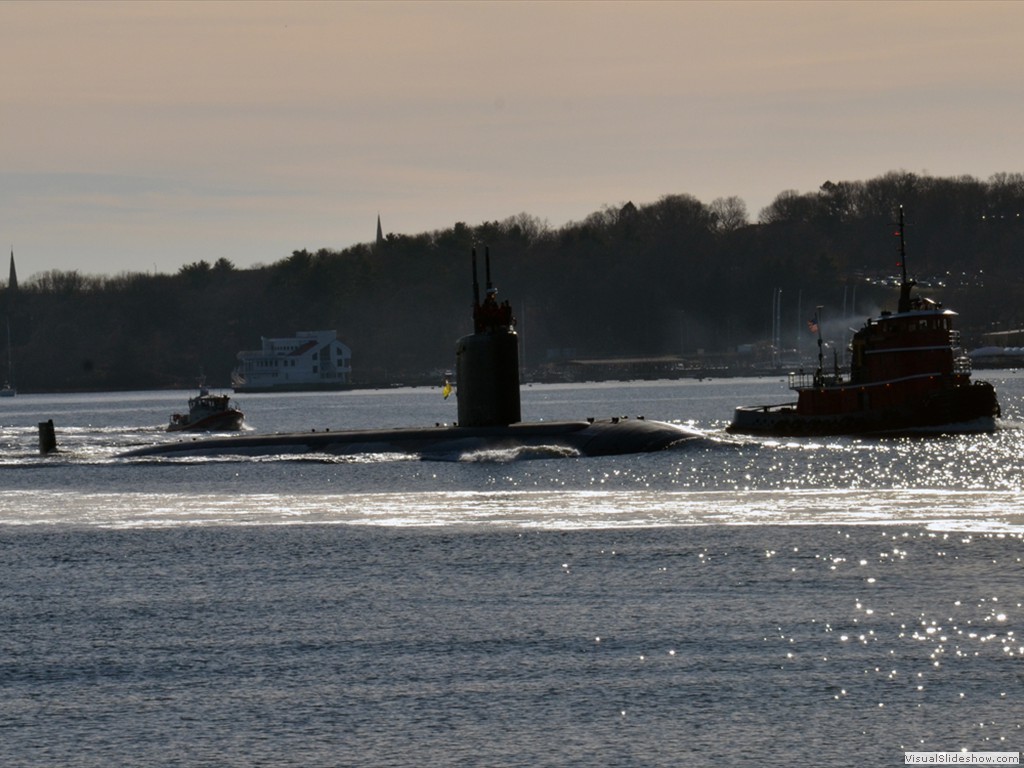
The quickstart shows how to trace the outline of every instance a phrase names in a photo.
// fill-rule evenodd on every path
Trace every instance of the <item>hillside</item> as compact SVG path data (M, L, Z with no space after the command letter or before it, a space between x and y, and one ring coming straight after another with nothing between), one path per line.
M696 363L768 343L772 335L775 295L783 297L777 315L783 346L795 345L801 326L820 304L826 317L859 318L895 302L895 289L885 283L897 270L896 209L904 205L909 268L927 295L959 311L967 345L977 345L983 332L1023 327L1024 174L1001 174L983 182L970 177L934 178L896 171L866 182L827 182L815 193L784 192L751 223L741 199L722 199L706 204L686 194L669 195L651 204L611 206L556 230L527 215L415 235L389 235L380 242L342 250L299 251L265 268L239 270L226 259L185 265L174 275L126 274L93 278L74 272L45 272L0 292L4 314L10 319L17 383L22 391L137 389L192 386L201 371L213 386L226 386L238 350L258 348L261 336L290 335L297 330L334 329L353 352L354 377L359 386L435 380L439 371L453 367L455 339L471 331L471 249L489 247L495 283L519 319L525 369L534 373L565 359L680 356ZM19 270L32 260L19 256Z

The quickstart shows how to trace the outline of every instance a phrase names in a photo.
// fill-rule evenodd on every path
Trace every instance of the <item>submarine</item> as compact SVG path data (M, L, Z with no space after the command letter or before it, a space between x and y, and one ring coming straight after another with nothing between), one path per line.
M511 306L507 300L497 303L497 290L491 280L489 248L485 250L486 283L484 300L480 299L476 250L472 249L473 332L456 341L457 424L446 426L260 434L185 440L138 448L121 455L126 457L242 455L266 455L309 452L339 454L378 453L434 454L468 453L487 450L544 448L549 450L542 455L603 456L660 451L703 435L680 425L637 417L523 423L521 417L519 367L519 343Z

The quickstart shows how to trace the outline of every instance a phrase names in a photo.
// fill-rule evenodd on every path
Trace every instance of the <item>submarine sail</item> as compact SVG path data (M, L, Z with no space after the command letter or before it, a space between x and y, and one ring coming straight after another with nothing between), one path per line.
M491 279L489 249L485 249L486 279L486 291L484 301L480 301L475 248L472 253L473 281L473 310L474 332L456 341L456 367L459 426L466 427L505 426L521 421L518 336L515 331L515 321L509 301L498 303L497 290Z

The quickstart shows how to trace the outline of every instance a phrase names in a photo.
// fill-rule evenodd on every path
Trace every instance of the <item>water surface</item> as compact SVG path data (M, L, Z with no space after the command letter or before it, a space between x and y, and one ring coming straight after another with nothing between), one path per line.
M705 436L666 453L602 458L558 458L512 452L424 457L322 455L131 460L119 457L128 448L172 438L161 429L189 393L138 393L17 397L0 405L0 765L188 765L247 766L592 765L657 766L902 764L904 750L1022 750L1022 444L1018 424L1024 381L1012 372L992 374L1007 418L996 435L909 439L769 440L726 436L732 405L785 399L777 380L524 387L523 417L534 420L639 415L690 424ZM454 405L433 389L240 397L253 431L424 425L454 420ZM36 450L36 424L55 420L61 453L42 459Z

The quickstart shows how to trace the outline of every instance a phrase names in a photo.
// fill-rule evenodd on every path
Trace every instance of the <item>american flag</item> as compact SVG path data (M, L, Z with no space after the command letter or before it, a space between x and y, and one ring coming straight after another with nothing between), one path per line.
M812 334L817 334L819 330L818 322L814 319L812 319L807 321L807 325L809 330Z

